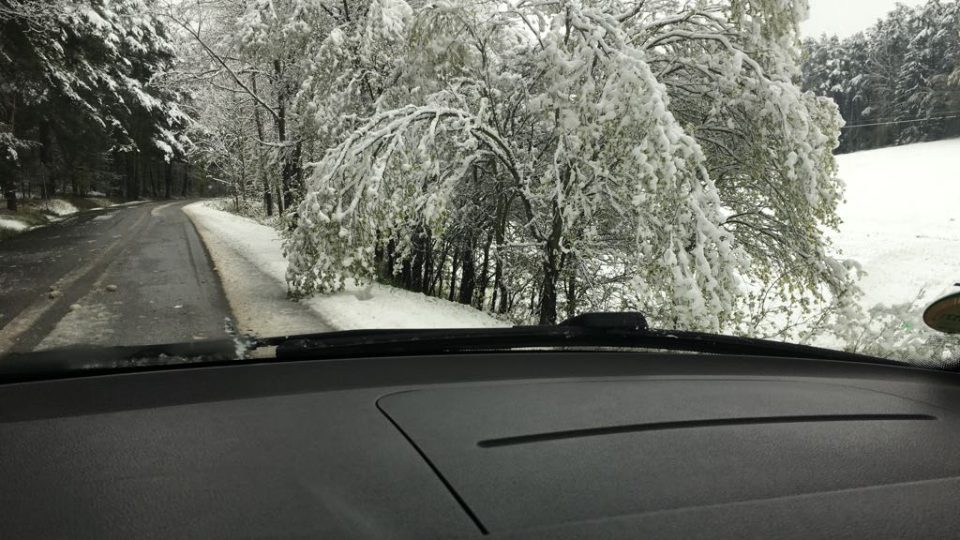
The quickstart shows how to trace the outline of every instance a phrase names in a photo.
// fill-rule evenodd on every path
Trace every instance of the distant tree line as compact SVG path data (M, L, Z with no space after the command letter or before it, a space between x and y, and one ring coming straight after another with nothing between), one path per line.
M929 0L926 4L914 7L899 5L868 30L844 39L826 35L804 41L803 89L834 99L847 124L842 133L839 152L849 152L960 136L960 1Z
M165 83L161 77L175 58L166 28L150 10L156 3L149 0L46 0L0 0L0 184L8 209L15 210L19 196L83 195L92 192L131 199L143 196L164 197L187 194L198 181L198 174L184 163L187 140L180 134L188 118L179 108L185 96Z

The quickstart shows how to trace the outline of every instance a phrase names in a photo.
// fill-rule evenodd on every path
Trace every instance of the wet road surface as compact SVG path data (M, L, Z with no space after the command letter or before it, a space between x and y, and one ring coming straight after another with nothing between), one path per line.
M47 349L76 344L95 345L136 345L174 343L227 337L225 321L231 312L210 258L190 219L181 210L189 201L145 203L78 213L60 222L0 242L0 353Z

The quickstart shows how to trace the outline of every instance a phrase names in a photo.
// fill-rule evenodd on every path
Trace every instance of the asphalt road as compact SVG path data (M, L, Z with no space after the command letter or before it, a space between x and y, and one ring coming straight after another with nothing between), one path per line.
M59 223L0 242L0 353L30 351L78 344L101 345L136 345L174 343L227 337L226 321L231 312L210 258L190 219L180 210L187 202L161 202L109 208L77 214Z

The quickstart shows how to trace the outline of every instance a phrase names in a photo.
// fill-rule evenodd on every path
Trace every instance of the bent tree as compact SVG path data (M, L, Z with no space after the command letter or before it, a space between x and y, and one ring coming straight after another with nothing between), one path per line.
M327 119L351 111L334 129L318 127L332 144L321 160L311 164L297 226L286 238L290 285L298 294L339 290L351 280L389 280L413 271L420 277L400 284L439 295L446 280L451 300L459 279L460 300L521 319L553 324L561 313L589 309L641 309L663 326L716 330L750 324L749 312L768 309L772 302L757 300L761 284L782 300L837 301L851 286L844 266L830 258L820 225L833 225L841 189L831 154L840 128L835 106L798 90L796 26L803 14L801 3L776 0L688 3L675 1L519 3L504 5L465 1L428 4L414 10L401 0L373 0L365 20L331 32L321 48L331 57L302 85L297 105ZM368 97L362 89L368 79L379 91ZM381 68L371 80L369 66L375 61Z

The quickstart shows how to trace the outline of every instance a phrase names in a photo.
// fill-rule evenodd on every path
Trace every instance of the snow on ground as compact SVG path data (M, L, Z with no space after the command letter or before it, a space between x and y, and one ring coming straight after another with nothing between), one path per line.
M510 325L474 308L449 301L379 284L375 284L367 288L354 287L333 295L318 295L303 302L323 315L334 326L342 329L381 328L457 328L510 326Z
M148 199L138 199L138 200L119 203L114 203L107 205L110 207L122 207L135 206L143 204L150 201Z
M285 265L279 246L279 238L274 230L238 216L209 208L205 203L193 203L182 208L194 223L215 264L215 269L219 275L237 327L241 333L262 336L278 336L326 331L334 329L318 314L305 305L289 301L283 276Z
M860 283L864 292L863 305L868 308L878 304L892 305L914 303L924 307L949 290L959 290L952 285L960 282L960 139L859 152L838 156L839 176L847 183L846 202L838 211L844 222L834 240L844 257L859 261L868 275Z
M36 199L22 197L18 199L21 206L19 213L0 215L0 232L7 232L18 233L63 221L69 216L79 213L81 210L70 201L63 199ZM84 205L109 205L113 202L106 199L87 198ZM101 208L92 208L98 210Z
M39 206L41 209L61 217L77 213L79 209L68 201L61 199L52 199L42 202Z
M377 328L428 328L483 327L504 326L508 324L470 307L383 285L356 287L332 295L320 295L298 302L287 301L285 278L287 263L283 255L278 231L253 220L213 208L208 201L189 205L183 208L195 223L215 262L240 330L262 336L334 330Z
M4 217L0 217L0 229L10 230L19 232L27 230L30 226L28 224L18 220Z

